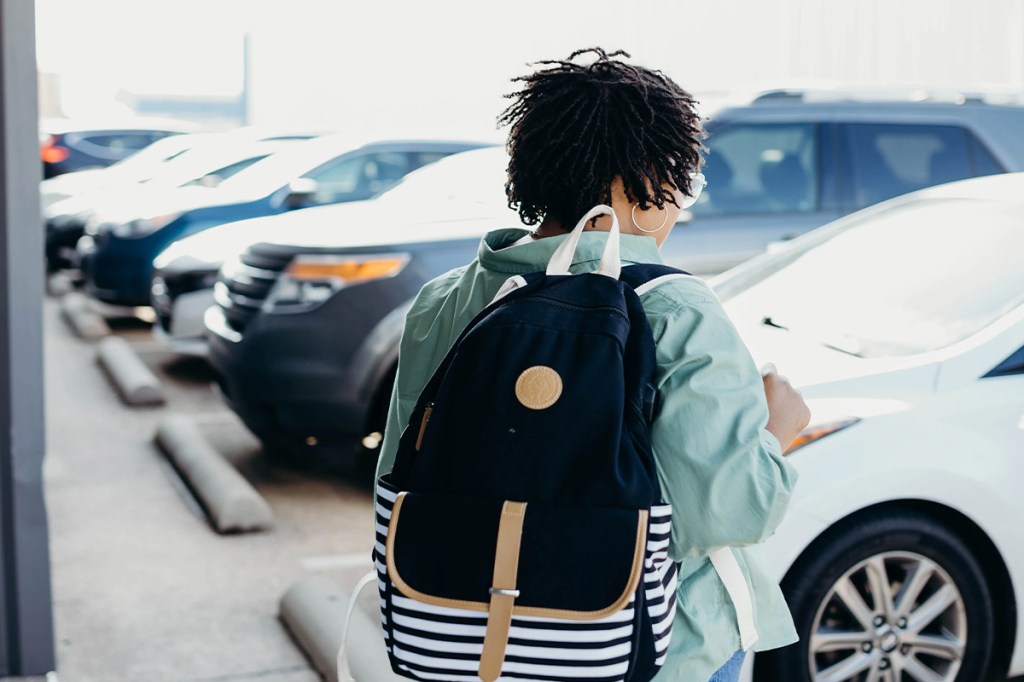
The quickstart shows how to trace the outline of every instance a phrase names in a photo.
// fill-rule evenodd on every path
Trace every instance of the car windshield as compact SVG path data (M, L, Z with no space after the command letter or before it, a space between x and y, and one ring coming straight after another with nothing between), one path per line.
M257 197L269 195L311 170L340 156L350 150L358 149L358 143L344 144L333 135L326 138L316 138L309 140L295 141L288 149L270 156L219 184L219 190Z
M201 143L203 135L172 135L157 141L113 164L109 167L110 171L121 174L137 176L141 179L148 179L153 173L158 171L161 165L186 153L191 148Z
M192 149L162 164L160 168L147 183L152 186L168 188L179 187L200 179L210 174L230 167L237 173L273 153L296 143L290 142L255 142L246 144L207 143ZM241 164L243 168L236 168L236 164Z
M399 203L409 206L427 205L447 201L487 204L492 204L499 210L507 205L504 192L508 156L502 148L494 147L463 152L447 157L407 175L395 186L378 197L378 201Z
M888 357L910 355L946 347L982 329L1024 302L1024 273L1020 255L1024 250L1024 204L974 199L935 199L912 201L850 223L845 229L834 230L827 240L799 254L780 254L777 261L767 260L760 279L756 270L744 274L744 280L761 280L734 294L725 287L731 313L737 321L753 319L860 357ZM790 261L780 269L778 260Z

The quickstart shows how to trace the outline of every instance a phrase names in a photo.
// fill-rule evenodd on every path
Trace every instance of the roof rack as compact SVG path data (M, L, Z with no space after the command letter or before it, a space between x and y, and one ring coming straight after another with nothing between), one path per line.
M916 102L957 104L1024 105L1024 89L994 86L989 88L967 90L915 88L900 89L896 88L795 88L784 87L762 90L754 94L749 103L766 105L799 102Z

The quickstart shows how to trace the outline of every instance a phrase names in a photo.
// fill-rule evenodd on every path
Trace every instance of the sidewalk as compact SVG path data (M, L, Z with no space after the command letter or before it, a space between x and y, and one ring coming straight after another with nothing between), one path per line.
M60 682L217 682L257 680L264 682L313 682L319 679L277 618L278 599L296 580L318 573L349 585L368 568L372 537L371 499L367 490L338 477L285 468L260 455L258 445L208 386L209 374L200 361L177 361L153 342L148 330L136 323L114 331L133 343L144 361L167 381L168 406L161 408L124 408L95 363L95 345L75 338L59 318L57 300L48 299L45 306L47 453L44 469L50 529L58 672ZM161 419L174 412L194 415L214 446L229 457L271 504L277 527L266 533L218 536L151 440Z

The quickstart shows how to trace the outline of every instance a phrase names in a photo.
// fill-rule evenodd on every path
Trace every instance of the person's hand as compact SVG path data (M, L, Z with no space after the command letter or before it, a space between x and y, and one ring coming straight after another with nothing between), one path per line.
M784 451L810 422L810 410L800 394L785 377L778 374L774 365L769 364L762 371L762 377L769 410L769 419L766 427L778 440Z

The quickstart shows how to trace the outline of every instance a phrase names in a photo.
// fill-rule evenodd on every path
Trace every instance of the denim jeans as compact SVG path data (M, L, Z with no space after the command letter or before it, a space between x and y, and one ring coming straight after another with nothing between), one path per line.
M711 676L709 682L738 682L745 656L745 651L737 651L724 665Z

